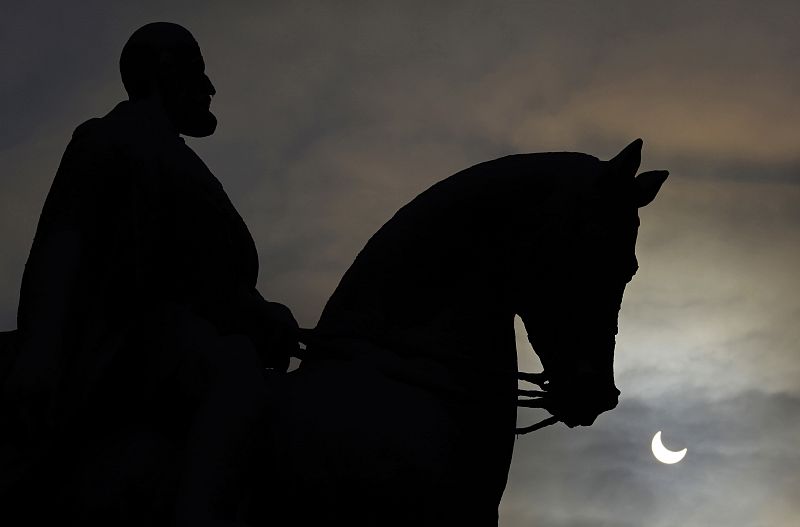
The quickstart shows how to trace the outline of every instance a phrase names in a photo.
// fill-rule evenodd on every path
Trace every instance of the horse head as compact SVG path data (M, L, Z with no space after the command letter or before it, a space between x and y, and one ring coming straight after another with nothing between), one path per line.
M665 170L636 174L640 164L642 142L639 138L610 160L598 162L588 189L566 215L559 216L558 225L537 242L537 263L528 272L536 274L535 289L527 290L518 310L526 328L531 345L541 360L544 370L542 374L520 374L520 378L541 385L543 392L523 392L537 394L537 399L520 401L520 406L541 407L553 414L552 422L559 420L571 427L591 425L599 414L616 407L620 393L614 382L613 362L619 312L625 287L638 269L635 246L639 223L638 210L652 201L668 174Z

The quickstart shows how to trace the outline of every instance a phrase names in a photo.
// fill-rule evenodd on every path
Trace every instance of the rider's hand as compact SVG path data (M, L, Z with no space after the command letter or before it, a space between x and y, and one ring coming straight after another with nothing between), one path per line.
M263 306L263 318L264 330L262 334L263 341L256 345L264 362L265 367L272 368L284 371L289 368L289 357L299 355L299 330L297 322L288 307L280 303L266 301Z

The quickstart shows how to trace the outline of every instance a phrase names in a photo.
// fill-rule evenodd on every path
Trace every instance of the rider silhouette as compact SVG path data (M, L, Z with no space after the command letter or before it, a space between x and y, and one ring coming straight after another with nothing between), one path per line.
M104 117L88 120L74 131L46 200L23 277L18 315L17 358L5 385L5 395L16 421L17 443L32 467L36 460L51 459L38 475L68 489L61 496L75 511L91 502L108 524L122 525L109 515L120 513L125 496L112 494L106 503L80 482L104 477L103 473L87 474L111 444L135 444L140 451L146 441L129 439L145 429L170 440L185 459L183 482L178 484L178 522L192 523L196 503L227 512L235 499L218 488L222 481L234 488L238 476L218 467L233 463L231 453L252 432L263 409L263 367L286 371L290 354L297 352L296 323L286 306L264 300L257 290L258 256L251 235L219 182L180 136L205 137L214 133L217 122L209 107L216 90L207 76L199 46L189 31L175 24L154 22L136 30L125 45L120 60L121 77L129 97ZM82 522L102 521L85 511L77 511Z

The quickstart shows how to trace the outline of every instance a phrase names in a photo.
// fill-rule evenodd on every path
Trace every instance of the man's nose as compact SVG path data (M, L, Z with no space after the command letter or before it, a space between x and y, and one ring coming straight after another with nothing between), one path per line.
M216 94L216 90L213 84L210 80L208 76L205 73L203 76L204 88L207 92L209 95L213 96Z

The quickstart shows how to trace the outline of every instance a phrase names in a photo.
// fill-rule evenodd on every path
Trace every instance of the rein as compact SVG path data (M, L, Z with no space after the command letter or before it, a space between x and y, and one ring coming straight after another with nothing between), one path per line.
M516 435L524 435L538 430L554 424L559 422L559 418L552 416L534 424L524 427L516 427Z
M549 380L544 372L538 373L534 373L518 372L517 376L519 380L533 384L540 388L537 390L532 390L518 389L518 395L524 398L518 399L517 406L519 407L547 409L545 402L548 396L547 387ZM524 435L541 429L554 424L560 421L558 417L552 416L540 421L532 425L516 428L516 435Z
M518 389L518 396L523 397L518 399L517 407L539 408L546 409L545 402L547 395L546 387L548 380L544 372L540 373L535 373L517 372L517 378L522 381L531 383L536 385L541 389L537 390L532 390ZM557 417L551 416L531 425L523 427L517 427L515 430L516 435L525 435L554 424L560 421ZM303 344L307 346L319 340L315 337L313 329L303 328L299 328L299 341ZM302 361L306 355L305 350L299 350L295 356Z

